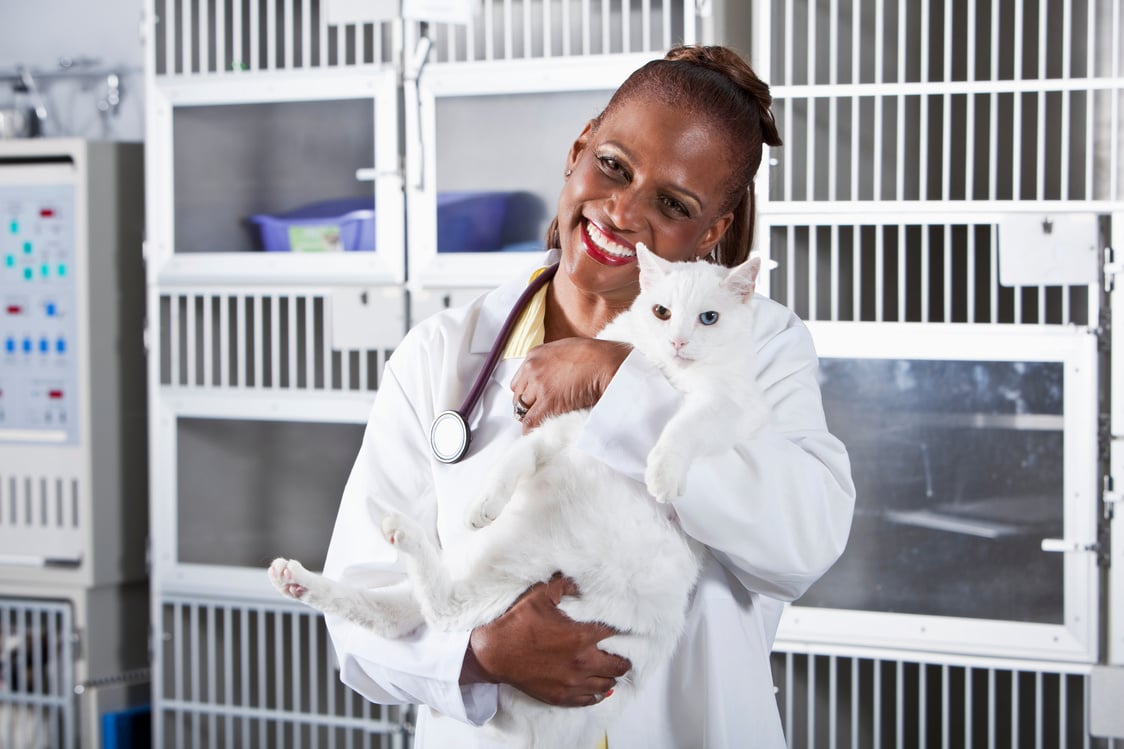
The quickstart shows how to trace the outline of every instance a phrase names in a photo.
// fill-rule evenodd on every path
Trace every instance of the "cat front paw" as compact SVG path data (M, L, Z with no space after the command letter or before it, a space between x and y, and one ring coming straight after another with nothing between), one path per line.
M309 589L314 577L312 573L308 572L299 561L282 558L278 558L273 561L268 569L268 576L275 588L284 596L304 602L309 598Z
M649 492L659 503L667 503L681 496L685 492L687 471L689 464L679 455L658 447L649 454L645 475L645 481Z

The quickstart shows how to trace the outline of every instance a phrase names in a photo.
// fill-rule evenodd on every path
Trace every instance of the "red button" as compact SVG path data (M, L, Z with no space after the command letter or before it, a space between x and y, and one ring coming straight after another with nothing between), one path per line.
M8 314L13 315L17 315L22 313L22 307L18 305L8 305L6 309Z
M55 400L63 398L63 391L58 389L50 390L48 394L48 398Z
M50 218L54 217L55 213L54 209L50 208L42 208L39 212L40 218Z

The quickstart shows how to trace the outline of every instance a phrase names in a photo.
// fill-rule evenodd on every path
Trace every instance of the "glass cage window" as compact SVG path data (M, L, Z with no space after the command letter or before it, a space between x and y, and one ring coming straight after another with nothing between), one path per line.
M1041 539L1063 536L1063 364L1055 362L949 361L826 358L821 361L821 383L828 425L849 449L858 496L851 536L843 558L797 602L802 606L1055 624L1063 622L1063 555L1042 552Z
M183 563L232 566L262 567L278 556L295 557L312 570L322 568L342 491L362 440L364 425L352 424L189 418L177 420L178 559Z
M375 114L371 98L185 107L174 109L174 174L175 252L180 253L269 250L273 251L374 250L374 225L376 209L372 184L356 180L356 170L374 166ZM280 232L280 240L267 231L272 228ZM344 238L332 245L331 236Z

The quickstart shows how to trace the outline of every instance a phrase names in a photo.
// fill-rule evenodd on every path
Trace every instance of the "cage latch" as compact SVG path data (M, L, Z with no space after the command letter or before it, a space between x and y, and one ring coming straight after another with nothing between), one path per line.
M1106 475L1103 477L1102 488L1103 516L1105 521L1110 521L1114 518L1116 505L1124 501L1124 493L1116 491L1114 487L1114 481L1112 475Z
M1048 538L1041 541L1041 550L1045 552L1064 553L1070 553L1087 552L1094 553L1100 550L1100 545L1095 542L1084 542L1061 539Z
M1104 288L1106 293L1110 293L1114 290L1116 276L1124 271L1124 263L1116 259L1114 249L1110 246L1104 247L1104 262L1103 266L1104 282Z

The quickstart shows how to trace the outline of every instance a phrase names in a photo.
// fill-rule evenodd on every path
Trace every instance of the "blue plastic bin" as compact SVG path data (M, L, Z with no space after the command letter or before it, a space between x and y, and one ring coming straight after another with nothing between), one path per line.
M375 247L375 209L373 197L329 199L278 214L257 214L249 218L260 228L263 249L268 252L291 251L373 251Z
M117 712L106 713L101 716L101 749L150 749L152 745L151 706L143 705Z
M439 252L476 252L500 250L509 201L515 192L440 192L437 197L437 246Z

